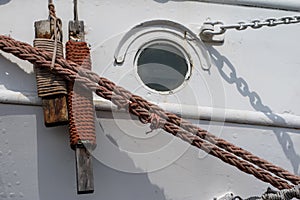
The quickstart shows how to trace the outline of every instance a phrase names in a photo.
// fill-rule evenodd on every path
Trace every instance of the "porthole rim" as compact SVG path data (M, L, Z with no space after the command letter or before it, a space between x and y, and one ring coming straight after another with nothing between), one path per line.
M181 45L178 43L174 41L166 39L156 39L145 43L141 45L134 57L134 64L133 62L135 76L142 85L145 88L149 91L153 93L165 95L168 95L173 94L184 88L190 78L192 74L192 68L193 66L191 57L187 50ZM151 88L145 84L138 73L138 60L141 54L145 49L149 47L158 44L164 44L169 45L174 48L175 48L181 52L185 59L188 68L183 81L179 86L174 89L167 91L159 91L152 88Z

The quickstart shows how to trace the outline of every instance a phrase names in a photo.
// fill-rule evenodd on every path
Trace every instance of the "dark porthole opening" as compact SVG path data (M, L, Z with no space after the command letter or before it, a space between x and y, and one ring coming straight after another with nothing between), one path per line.
M137 61L137 72L140 78L145 85L150 88L157 91L162 92L172 91L182 85L186 79L186 77L189 72L189 63L184 53L176 47L172 45L163 43L159 43L148 46L142 50L138 56Z

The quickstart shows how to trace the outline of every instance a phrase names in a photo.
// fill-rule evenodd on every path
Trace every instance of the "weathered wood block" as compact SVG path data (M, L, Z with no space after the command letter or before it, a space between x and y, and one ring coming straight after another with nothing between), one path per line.
M77 185L77 192L78 194L82 194L93 193L94 191L94 183L93 172L92 157L89 151L84 147L76 147L75 151L76 157L76 165Z
M45 97L42 97L42 103L44 115L44 121L46 126L48 127L60 125L64 125L68 123L67 101L67 95L65 94L61 94L59 95L53 95ZM43 20L35 22L35 36L36 38L40 38L51 39L51 38L53 34L54 33L53 28L49 20ZM50 70L49 73L51 73Z

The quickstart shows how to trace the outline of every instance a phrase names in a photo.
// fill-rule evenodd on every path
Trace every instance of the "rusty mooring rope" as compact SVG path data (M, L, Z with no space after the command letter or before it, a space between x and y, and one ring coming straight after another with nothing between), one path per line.
M268 172L256 167L245 161L237 158L236 156L221 149L212 144L205 141L198 136L191 133L183 130L179 127L161 118L160 117L158 121L157 118L158 117L152 118L154 116L144 109L139 107L136 103L128 103L129 111L137 116L142 115L144 116L140 120L144 123L151 123L153 126L161 128L166 131L179 138L202 150L211 155L220 159L224 162L236 167L247 174L251 174L262 181L267 182L274 186L274 187L283 189L293 187L283 180L273 176ZM148 118L148 120L144 121L144 118Z
M142 123L156 123L152 126L161 128L201 149L249 174L251 174L263 181L269 183L279 189L287 189L293 187L285 181L273 176L268 172L261 169L265 168L284 179L293 182L299 182L300 177L292 174L287 171L253 155L253 154L235 146L222 139L216 137L206 131L195 126L173 114L165 112L157 106L151 104L142 98L132 94L123 88L116 85L107 79L100 77L96 74L88 70L78 68L78 65L72 62L68 62L61 58L57 58L54 67L52 71L64 77L66 80L81 83L84 88L94 91L98 95L111 101L119 107L127 110L133 114L137 115ZM10 53L24 60L26 60L43 68L51 68L51 54L33 47L28 44L16 41L11 38L0 35L0 49L8 53ZM236 156L240 157L262 168L260 169L255 167L249 163L238 158ZM153 119L153 113L159 116L159 120ZM233 152L226 152L227 149ZM181 128L189 129L185 131ZM204 141L205 138L208 142ZM226 147L227 144L230 148Z
M69 122L70 142L73 149L78 145L84 144L87 147L94 149L96 146L95 123L95 114L93 103L93 97L91 92L83 89L82 87L74 86L74 82L70 82L68 85L68 92ZM78 42L68 41L66 45L66 59L75 63L80 67L86 69L91 70L91 65L90 50L85 42Z

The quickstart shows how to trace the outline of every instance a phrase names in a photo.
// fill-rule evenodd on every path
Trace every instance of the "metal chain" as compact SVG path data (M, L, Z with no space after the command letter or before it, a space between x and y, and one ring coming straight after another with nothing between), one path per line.
M224 24L223 22L219 21L212 22L210 21L204 23L204 25L212 25L214 28L215 26L214 30L203 29L201 33L201 34L208 35L217 35L224 34L227 30L234 29L239 31L244 30L248 28L257 29L264 27L273 27L278 25L287 24L293 24L300 23L300 15L295 15L297 16L289 16L281 17L277 18L273 17L262 20L256 19L249 21L251 22L246 22L242 21L235 24Z

